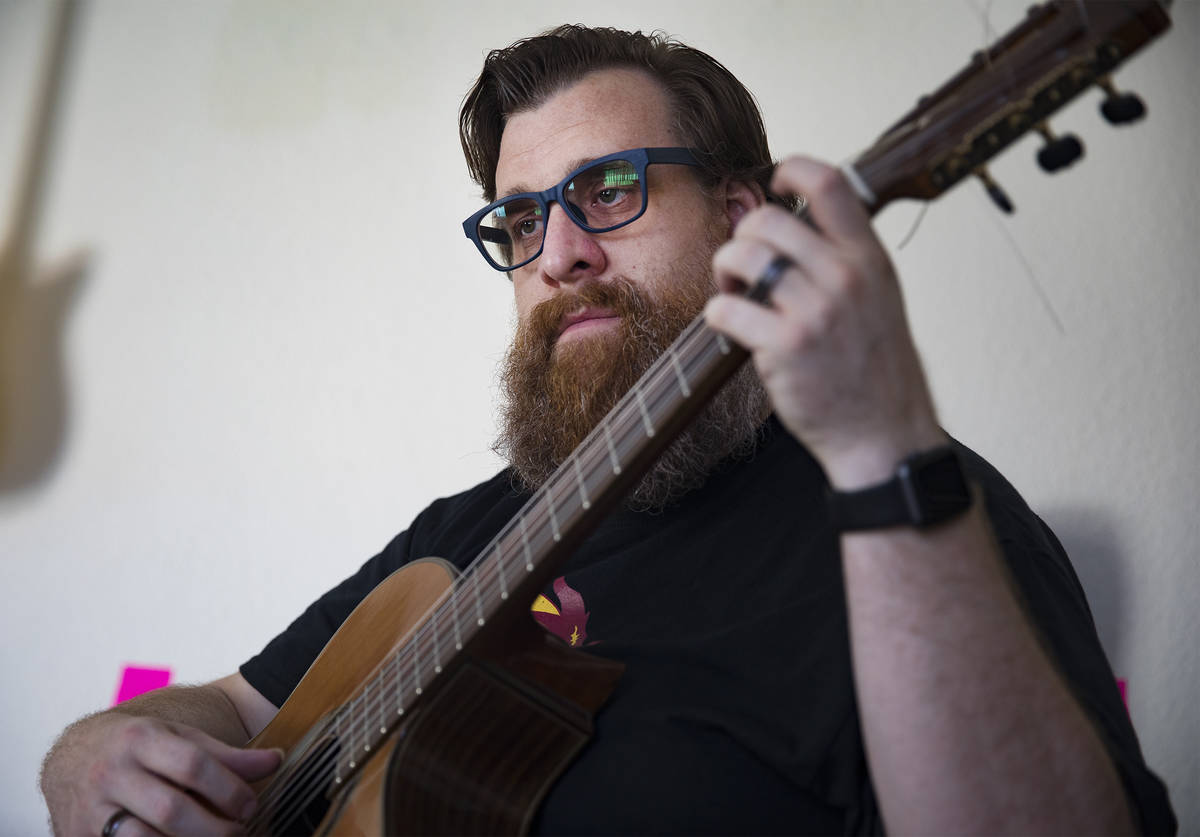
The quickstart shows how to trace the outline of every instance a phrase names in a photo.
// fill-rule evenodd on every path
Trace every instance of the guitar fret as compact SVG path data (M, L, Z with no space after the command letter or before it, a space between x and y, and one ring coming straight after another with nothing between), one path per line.
M370 708L369 692L372 680L368 680L364 686L363 695L363 699L364 703L363 708L363 748L364 752L370 752L370 739L368 731Z
M668 349L668 354L677 378L681 393L685 398L691 396L691 390L676 352L673 344Z
M457 600L458 589L457 584L453 589L448 601L449 606L452 616L456 650L461 651L463 647Z
M545 493L551 523L552 533L552 537L555 542L559 542L561 538L551 490L551 485L548 483Z
M440 644L437 619L440 608L434 608L429 620L431 625L433 644L434 668L434 672L440 674L442 670L440 659Z
M386 691L383 680L383 671L379 676L379 735L384 737L387 733L386 698Z
M609 425L606 420L602 420L603 429L612 463L612 468L614 475L619 475L621 471L620 462L615 447Z
M522 542L526 558L526 563L525 568L527 572L533 572L534 566L531 549L528 539L525 516L521 515L519 520Z
M351 754L355 751L354 742L354 707L357 702L357 698L352 700L349 706L349 733L347 737L348 750ZM356 762L352 754L348 762L348 769L353 770L356 766Z
M584 479L578 457L573 454L572 458L577 479L582 503L582 507L585 511L590 508L590 503L588 496Z
M652 437L656 434L647 409L641 387L635 385L635 396L644 424L647 437Z
M412 649L412 675L414 684L414 693L417 697L422 694L422 690L421 685L422 681L419 664L419 631L417 631L410 642Z
M396 704L396 713L398 717L403 716L405 709L403 703L403 671L402 650L405 645L397 649L395 660L396 664L396 680L395 684Z
M721 334L716 334L717 344L722 354L729 355L731 351L731 347L727 339Z
M479 588L479 581L480 573L477 571L472 573L475 605L477 617L477 624L481 627L485 625L485 620L483 614L481 595Z
M501 590L500 597L503 601L508 599L508 592L504 572L504 567L503 554L498 540L495 547L495 561Z

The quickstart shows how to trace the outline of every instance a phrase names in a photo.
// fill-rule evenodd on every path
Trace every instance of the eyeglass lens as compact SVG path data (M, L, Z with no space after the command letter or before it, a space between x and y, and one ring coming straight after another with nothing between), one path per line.
M619 159L601 162L578 173L563 189L564 209L578 225L591 232L605 231L630 221L640 213L643 207L643 187L637 168L633 163ZM527 197L515 197L494 208L480 220L478 228L479 237L493 260L503 267L517 265L534 257L542 247L545 225L544 210L537 200Z

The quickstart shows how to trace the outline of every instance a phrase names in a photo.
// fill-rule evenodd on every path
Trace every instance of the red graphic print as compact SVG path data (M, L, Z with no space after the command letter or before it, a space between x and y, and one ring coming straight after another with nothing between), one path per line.
M557 606L544 596L539 596L532 609L534 617L543 628L556 635L572 646L582 645L587 637L586 627L589 613L586 609L582 595L567 584L564 577L560 577L553 582L553 592L558 601Z

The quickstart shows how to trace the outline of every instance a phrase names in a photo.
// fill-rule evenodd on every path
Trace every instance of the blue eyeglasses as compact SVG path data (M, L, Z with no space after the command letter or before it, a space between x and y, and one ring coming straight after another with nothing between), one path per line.
M573 171L554 187L541 192L526 192L505 197L484 207L463 222L464 234L473 241L490 266L500 271L511 271L536 259L542 251L545 237L545 223L551 202L556 202L576 225L590 233L609 232L631 223L644 213L647 206L646 167L651 164L700 165L692 151L684 147L634 149L603 156Z

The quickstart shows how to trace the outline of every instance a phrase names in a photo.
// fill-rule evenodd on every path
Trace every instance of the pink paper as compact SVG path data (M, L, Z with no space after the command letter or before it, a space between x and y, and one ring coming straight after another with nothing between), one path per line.
M122 671L121 680L115 697L112 706L144 693L169 685L171 678L171 670L167 668L131 666L125 666Z

